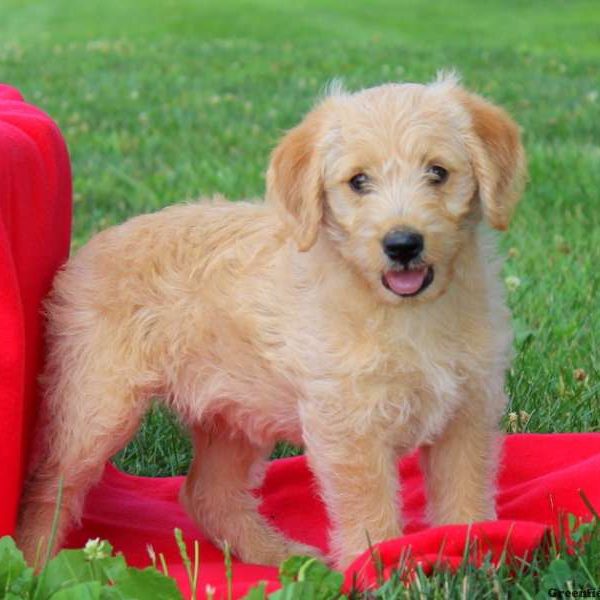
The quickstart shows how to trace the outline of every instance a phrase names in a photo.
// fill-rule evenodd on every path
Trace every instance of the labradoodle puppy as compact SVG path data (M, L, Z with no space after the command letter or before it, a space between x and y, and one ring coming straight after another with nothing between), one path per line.
M397 458L421 446L432 524L494 519L497 422L505 407L504 378L510 356L511 328L487 227L504 230L524 187L525 161L518 128L505 111L462 89L454 77L441 77L430 85L388 84L351 94L335 87L275 148L267 174L265 203L229 203L219 198L178 205L132 219L97 235L58 273L48 303L48 357L43 380L45 392L35 454L23 499L18 538L30 559L49 534L60 479L64 488L56 549L68 528L80 518L86 492L100 478L104 463L133 437L152 398L158 397L188 424L196 452L180 498L205 534L219 544L226 540L243 561L275 564L291 554L319 551L287 538L259 514L253 490L276 440L287 440L304 446L331 520L330 557L343 568L369 545L402 534Z

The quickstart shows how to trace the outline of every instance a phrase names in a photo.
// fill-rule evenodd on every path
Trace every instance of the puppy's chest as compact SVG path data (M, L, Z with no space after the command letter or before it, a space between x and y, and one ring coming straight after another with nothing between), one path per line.
M410 448L433 441L443 430L456 411L464 394L464 384L470 377L470 371L476 367L471 347L457 334L454 323L425 323L420 327L378 327L369 331L368 322L363 329L350 335L346 344L339 344L338 360L332 367L332 373L343 371L341 381L347 382L347 388L358 393L356 414L364 414L365 428L372 419L374 428L382 428L396 446Z
M422 363L398 364L393 368L388 367L382 376L380 385L372 384L375 391L379 386L379 391L372 400L378 405L376 412L383 417L384 425L396 446L406 449L433 442L454 416L463 397L463 386L466 376L465 370L461 365L450 360L442 360L434 361L430 359Z

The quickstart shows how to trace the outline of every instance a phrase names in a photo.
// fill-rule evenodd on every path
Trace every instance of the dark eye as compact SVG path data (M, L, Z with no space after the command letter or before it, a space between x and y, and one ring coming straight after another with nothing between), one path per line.
M428 168L427 172L430 177L430 182L435 185L443 184L447 179L449 174L445 168L438 165L433 165Z
M364 173L360 173L353 176L349 181L349 185L352 190L360 194L364 194L369 191L368 186L370 180L368 176Z

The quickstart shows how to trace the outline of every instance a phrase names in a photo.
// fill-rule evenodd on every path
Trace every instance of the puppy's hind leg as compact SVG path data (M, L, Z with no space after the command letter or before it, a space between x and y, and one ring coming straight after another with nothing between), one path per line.
M70 525L80 520L86 493L100 478L106 461L129 441L138 427L142 414L139 404L130 392L104 389L97 380L94 385L78 387L67 386L59 402L48 402L42 417L44 424L44 441L38 450L39 455L26 482L22 499L16 538L29 564L39 563L46 558L54 516L58 510L58 525L50 552L55 552L61 545ZM59 489L62 485L62 499L60 507L56 507Z
M196 427L193 432L195 457L180 495L182 504L207 535L218 544L228 543L235 554L245 562L274 565L278 565L286 558L292 555L304 555L321 556L317 549L285 538L283 534L270 525L258 511L259 500L252 495L253 475L262 468L270 450L253 446L243 434L213 429Z

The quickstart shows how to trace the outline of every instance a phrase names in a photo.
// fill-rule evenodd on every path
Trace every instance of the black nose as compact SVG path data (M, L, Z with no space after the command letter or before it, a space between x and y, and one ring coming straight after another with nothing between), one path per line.
M424 245L423 235L415 232L404 230L395 230L387 233L383 239L382 243L385 254L392 260L406 263L415 258L423 251Z

